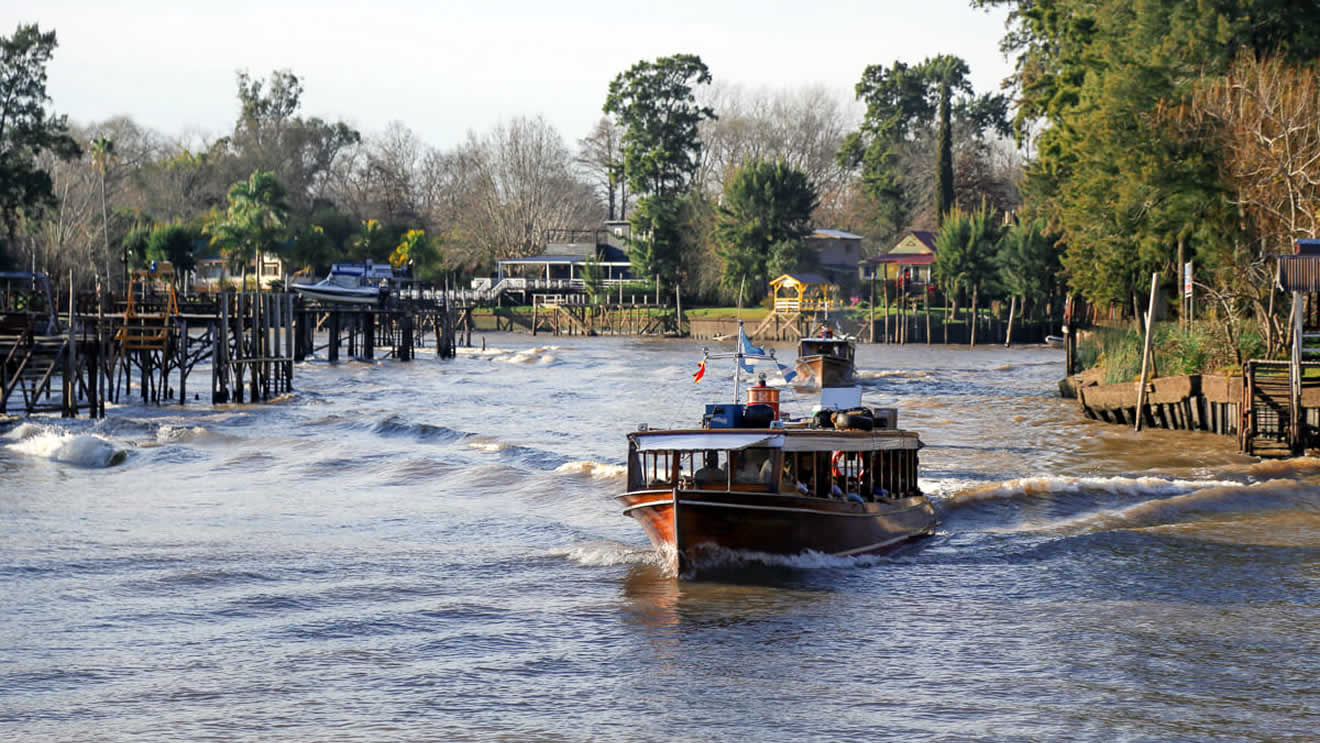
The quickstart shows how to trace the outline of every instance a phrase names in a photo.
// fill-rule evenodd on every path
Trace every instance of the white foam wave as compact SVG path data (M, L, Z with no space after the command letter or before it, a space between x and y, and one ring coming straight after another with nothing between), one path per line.
M882 370L868 370L860 369L855 372L855 377L861 380L873 379L904 378L922 379L931 376L931 372L927 370L892 369Z
M587 460L579 460L565 463L556 468L555 472L559 474L585 476L594 479L619 479L625 476L627 470L626 466L609 464Z
M459 355L490 361L496 363L503 363L521 365L531 365L535 364L548 365L555 363L559 358L551 352L561 350L561 346L539 346L534 348L517 350L496 348L476 349L461 348L457 349Z
M106 468L122 463L127 455L127 450L102 437L89 434L73 434L53 429L36 427L10 433L26 434L8 447L14 450L32 456L67 464L93 468ZM31 424L23 424L20 429ZM5 438L17 438L12 435Z
M601 541L553 549L548 552L549 556L565 558L584 566L597 567L605 567L619 565L661 565L662 559L655 550L648 548L640 548L615 542Z
M1083 477L1039 476L1010 480L1005 482L975 487L955 493L949 499L950 503L958 504L1026 496L1030 497L1089 492L1100 492L1115 495L1150 496L1164 497L1202 490L1206 488L1236 485L1229 481L1184 480L1155 477Z
M49 427L30 422L23 422L1 435L0 439L11 441L20 441L51 430Z
M184 427L165 424L156 430L156 442L163 444L185 442L204 437L209 434L208 430L200 426Z
M472 449L492 453L501 451L509 447L508 443L485 437L478 436L470 438L467 442L467 446Z

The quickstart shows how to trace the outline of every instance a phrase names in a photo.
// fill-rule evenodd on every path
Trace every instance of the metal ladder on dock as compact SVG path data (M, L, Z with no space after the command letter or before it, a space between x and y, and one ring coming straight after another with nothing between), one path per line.
M1291 382L1288 362L1252 361L1247 362L1246 377L1247 404L1244 408L1247 419L1243 428L1242 450L1249 455L1265 457L1286 457L1291 455L1292 449L1291 427L1293 418L1291 407Z

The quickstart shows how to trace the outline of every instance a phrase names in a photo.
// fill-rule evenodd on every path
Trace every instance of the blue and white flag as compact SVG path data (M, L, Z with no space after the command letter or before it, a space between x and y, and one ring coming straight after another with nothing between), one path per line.
M797 375L796 371L776 361L776 364L784 379L785 383L790 383Z
M765 352L763 347L759 347L752 345L743 328L739 327L739 352L746 356L764 356ZM750 373L754 371L754 367L743 358L740 362L742 370Z

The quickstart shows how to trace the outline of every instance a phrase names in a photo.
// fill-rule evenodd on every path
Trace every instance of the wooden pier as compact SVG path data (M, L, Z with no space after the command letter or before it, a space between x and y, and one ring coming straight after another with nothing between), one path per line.
M455 357L457 334L455 314L443 295L394 298L384 306L320 306L292 293L259 292L177 297L171 292L133 294L118 301L86 295L69 299L68 311L57 314L37 292L17 298L11 288L0 307L0 415L57 412L66 417L103 416L106 404L139 399L144 404L187 403L190 377L199 366L210 367L210 403L267 402L293 390L295 365L317 357L332 363L348 359L413 361L420 349L431 347L439 358Z

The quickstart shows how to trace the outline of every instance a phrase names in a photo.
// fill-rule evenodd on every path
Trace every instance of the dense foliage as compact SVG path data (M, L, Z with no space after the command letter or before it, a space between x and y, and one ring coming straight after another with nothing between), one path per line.
M76 267L84 282L117 280L130 264L170 253L188 263L182 231L204 227L208 251L225 253L239 272L261 250L313 271L343 259L390 260L436 281L487 273L497 260L540 254L553 234L598 227L602 219L630 218L634 274L709 300L758 295L772 276L811 262L801 238L816 226L863 233L868 254L883 253L911 229L938 230L935 283L951 305L1015 298L1036 315L1069 293L1137 315L1152 272L1171 290L1184 262L1194 263L1202 310L1236 354L1251 327L1267 356L1278 351L1286 321L1273 279L1276 254L1320 231L1320 6L1273 0L971 0L972 6L1008 6L1010 13L1003 49L1018 58L1009 95L976 93L965 61L949 54L865 67L854 91L866 110L860 121L822 88L762 92L718 84L698 55L684 54L639 61L610 82L601 117L573 149L541 116L515 117L446 151L428 147L401 123L365 137L347 124L302 115L303 80L285 69L263 78L237 73L238 116L224 137L169 140L124 118L72 128L47 110L44 69L55 47L55 34L24 25L0 42L0 198L5 260L36 265L58 275ZM599 266L588 266L587 277L599 290ZM1023 149L1007 145L1014 130Z
M65 118L48 114L45 106L50 100L46 92L46 67L57 44L55 31L42 32L34 25L19 25L12 37L0 37L0 218L4 231L0 243L0 266L14 258L12 245L18 233L20 220L39 218L43 210L56 206L57 202L50 173L37 163L37 157L45 151L65 160L80 156L81 148L69 134Z
M682 274L684 200L691 179L697 169L701 149L697 128L702 120L716 118L712 109L698 104L692 86L711 83L711 74L697 55L679 54L651 61L641 60L611 82L603 111L616 116L622 128L623 171L628 185L639 197L632 219L636 248L631 255L634 267L643 275L654 275L666 283L676 282Z
M734 177L726 188L722 204L718 207L719 219L716 229L719 254L723 262L723 278L727 288L735 290L745 289L748 302L756 302L766 291L770 280L783 273L799 269L805 257L802 245L804 238L811 233L810 218L818 203L817 195L805 174L779 162L749 162Z

